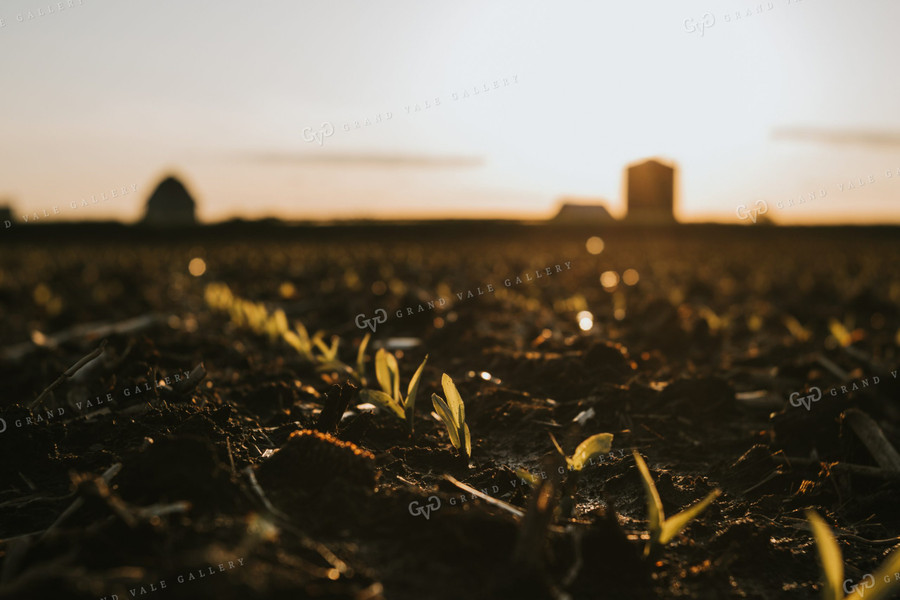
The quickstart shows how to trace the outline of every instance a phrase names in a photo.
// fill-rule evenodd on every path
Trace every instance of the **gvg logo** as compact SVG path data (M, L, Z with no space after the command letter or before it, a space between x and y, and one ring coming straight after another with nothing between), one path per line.
M424 516L427 521L430 517L430 513L439 509L441 505L440 497L435 496L429 496L425 505L423 507L417 500L410 503L408 509L412 516Z
M748 209L744 204L737 206L737 215L741 220L751 219L754 224L756 224L758 216L768 212L768 205L766 201L762 200L758 200L755 204L755 208Z
M376 331L377 324L383 324L387 319L387 315L385 309L377 309L375 312L375 316L367 319L364 313L357 315L355 322L358 328L363 329L369 327L373 333ZM360 322L362 318L362 323Z
M715 23L715 16L710 13L705 13L699 21L696 21L692 18L686 18L683 23L685 31L688 33L692 33L698 30L702 38L706 28L714 27Z
M321 147L324 143L324 138L332 136L334 133L334 126L329 122L323 122L319 130L315 131L311 128L307 127L302 130L303 141L310 142L316 141Z
M810 394L801 397L799 393L797 392L792 393L789 398L791 405L795 407L804 406L809 411L811 408L811 403L819 401L822 396L822 392L820 388L816 387L810 387Z
M848 584L852 584L852 580L848 579L843 582L843 591L848 594L858 593L859 597L864 597L865 591L867 589L871 589L875 584L875 580L873 574L866 574L862 579L859 584L854 585L850 585L848 590Z

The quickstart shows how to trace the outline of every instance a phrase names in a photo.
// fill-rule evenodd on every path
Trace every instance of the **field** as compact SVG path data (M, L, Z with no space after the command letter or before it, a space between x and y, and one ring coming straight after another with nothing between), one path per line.
M0 507L0 598L331 598L420 600L426 598L820 598L823 580L805 510L814 509L832 527L843 555L847 585L862 581L900 541L899 477L861 431L875 427L895 448L900 442L900 264L900 237L893 228L688 227L645 230L451 223L443 226L208 228L159 235L116 228L71 231L23 228L0 241ZM645 458L669 517L719 488L722 493L672 541L645 559L649 512L634 452ZM402 393L425 356L412 423L362 401L359 388L379 389L373 357L384 347L397 357ZM452 446L447 428L433 415L432 393L445 397L442 375L453 379L464 402L472 449L469 460ZM254 327L253 310L230 312L210 297L210 283L275 315L280 308L292 333L299 322L322 343L306 353L276 325ZM614 435L611 449L576 472L566 467L549 434L570 456L581 441L603 431ZM367 333L371 335L360 374L357 352ZM340 340L335 357L325 360L334 336Z

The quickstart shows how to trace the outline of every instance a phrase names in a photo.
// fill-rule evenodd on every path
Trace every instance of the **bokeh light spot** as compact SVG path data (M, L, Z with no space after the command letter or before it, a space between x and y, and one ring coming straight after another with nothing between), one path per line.
M600 278L600 282L602 286L608 290L617 286L619 282L619 278L618 274L614 271L606 271L601 274Z
M199 277L203 275L206 271L206 263L202 258L196 257L191 260L189 264L188 269L191 275L195 277Z
M281 297L286 299L291 298L295 295L296 291L295 287L292 283L288 282L283 282L279 287L279 293Z
M600 237L592 236L586 242L586 248L589 253L593 255L598 255L604 251L605 245L604 241Z
M593 314L589 311L582 311L577 314L576 318L578 322L579 328L583 331L589 331L593 327L594 319Z

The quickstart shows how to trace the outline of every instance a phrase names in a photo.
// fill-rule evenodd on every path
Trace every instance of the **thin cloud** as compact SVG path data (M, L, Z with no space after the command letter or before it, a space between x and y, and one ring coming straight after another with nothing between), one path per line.
M867 130L859 129L828 129L813 127L781 127L773 130L772 138L778 140L803 141L807 142L846 145L851 144L869 146L900 146L900 132Z
M483 166L485 161L482 157L409 155L393 154L339 153L289 153L268 152L252 154L248 157L254 161L275 164L329 164L345 166L409 167L436 167L469 168Z

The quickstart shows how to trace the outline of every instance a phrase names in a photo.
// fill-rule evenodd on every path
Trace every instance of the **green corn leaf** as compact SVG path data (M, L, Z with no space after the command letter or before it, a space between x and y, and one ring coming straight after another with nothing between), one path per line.
M365 385L366 378L365 377L365 353L372 334L367 333L360 344L357 355L357 363L356 365L357 377L361 385Z
M380 386L385 393L392 396L392 387L391 374L386 358L388 354L382 347L376 352L375 363L376 377Z
M665 520L664 511L656 488L651 475L647 466L640 454L635 450L633 454L640 473L645 491L648 513L649 528L651 537L651 544L658 541L661 534L662 524Z
M405 415L403 410L387 393L377 390L364 389L360 391L360 397L364 402L368 402L392 412L401 419L405 419Z
M307 330L304 325L300 322L296 320L295 326L298 336L303 346L311 351L312 344Z
M406 419L409 425L411 433L413 430L413 420L416 398L421 377L423 370L428 358L427 354L426 356L410 380L408 387L406 400L404 406L406 414Z
M292 331L289 331L284 334L283 339L299 353L303 358L310 359L308 348L304 346L300 338Z
M320 350L321 355L318 359L323 369L342 369L346 366L338 360L337 356L340 339L336 336L333 337L331 347L328 346L322 341L321 336L318 335L312 340Z
M289 330L288 320L283 310L278 308L273 315L274 320L276 329L279 334L283 334Z
M248 301L242 300L239 305L239 307L248 323L252 325L253 321L252 319L255 312L255 305Z
M412 377L408 385L407 392L407 404L410 402L410 398L414 403L423 370L428 358L428 354L426 356Z
M386 355L386 363L391 375L391 391L387 393L391 393L398 404L402 403L403 400L400 394L400 382L399 367L396 359L393 354L388 352Z
M529 483L533 487L538 484L538 479L534 475L527 471L520 468L516 470L516 474L520 479Z
M842 584L844 572L842 554L830 529L821 517L813 511L807 511L807 517L810 522L817 546L822 569L825 576L825 585L823 589L823 599L828 600L840 600L844 597Z
M439 395L433 393L432 400L436 412L441 419L447 430L452 444L455 448L460 449L460 440L458 428L453 419L450 407L444 401Z
M337 361L340 338L334 335L331 346L327 355L328 361Z
M581 470L593 457L610 452L613 439L613 434L607 433L601 433L592 436L580 443L576 449L572 457L566 459L568 464L575 470Z
M322 331L318 331L312 338L312 344L319 350L323 357L327 357L329 350L328 346L323 341L324 334Z
M297 321L295 323L296 333L289 331L284 334L284 338L291 345L307 360L311 362L315 361L312 343L308 332L301 322Z
M659 539L659 544L665 544L669 542L706 508L707 506L721 494L721 490L715 489L699 502L663 522L662 529Z
M264 326L267 334L272 342L276 341L281 335L281 331L279 331L279 326L277 317L273 316L267 318ZM282 317L284 316L282 311Z
M451 410L451 412L454 416L454 422L459 428L465 421L465 411L464 404L456 387L450 376L444 373L442 379L442 387L447 397L447 404Z
M464 445L466 458L471 456L471 440L470 431L467 424L463 424Z

